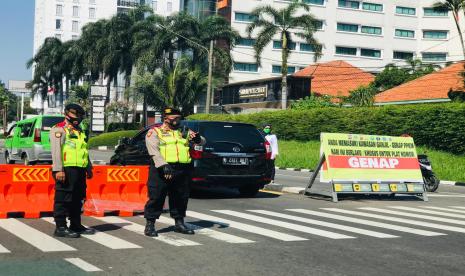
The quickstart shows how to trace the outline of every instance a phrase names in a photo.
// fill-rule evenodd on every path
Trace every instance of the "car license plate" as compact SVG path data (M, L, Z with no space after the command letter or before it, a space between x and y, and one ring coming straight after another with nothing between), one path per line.
M223 164L226 165L248 165L249 163L249 162L248 158L229 157L228 157L224 157L223 160Z

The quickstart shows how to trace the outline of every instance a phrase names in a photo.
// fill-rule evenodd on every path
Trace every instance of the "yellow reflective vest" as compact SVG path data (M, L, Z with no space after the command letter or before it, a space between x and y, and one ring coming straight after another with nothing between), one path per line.
M178 163L187 164L191 162L191 159L189 151L189 143L188 139L182 137L182 134L180 130L163 130L158 127L153 129L155 130L159 139L159 144L160 152L162 156L167 163Z
M88 150L85 133L82 130L81 132L76 130L71 127L63 127L66 134L64 144L62 148L62 158L64 167L80 167L85 168L88 164Z

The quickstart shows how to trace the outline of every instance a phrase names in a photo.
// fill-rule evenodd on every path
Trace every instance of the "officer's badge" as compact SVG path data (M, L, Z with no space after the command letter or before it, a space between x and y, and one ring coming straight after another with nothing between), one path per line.
M57 138L61 138L62 134L63 133L57 132L55 134L56 139Z
M171 108L166 108L165 111L165 113L171 113L172 109L171 111Z

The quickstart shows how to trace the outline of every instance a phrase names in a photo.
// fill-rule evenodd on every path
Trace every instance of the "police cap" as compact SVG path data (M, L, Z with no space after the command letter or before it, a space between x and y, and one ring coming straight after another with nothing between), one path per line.
M180 110L174 108L168 107L163 109L163 116L174 115L182 115L180 111Z

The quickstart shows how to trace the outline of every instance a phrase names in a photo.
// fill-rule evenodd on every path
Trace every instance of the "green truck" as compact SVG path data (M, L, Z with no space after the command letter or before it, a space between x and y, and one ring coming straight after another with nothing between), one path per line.
M20 121L13 125L5 134L5 159L7 164L13 164L16 162L20 162L26 165L31 165L40 162L51 162L52 160L50 146L49 132L53 126L65 120L63 115L40 115Z

